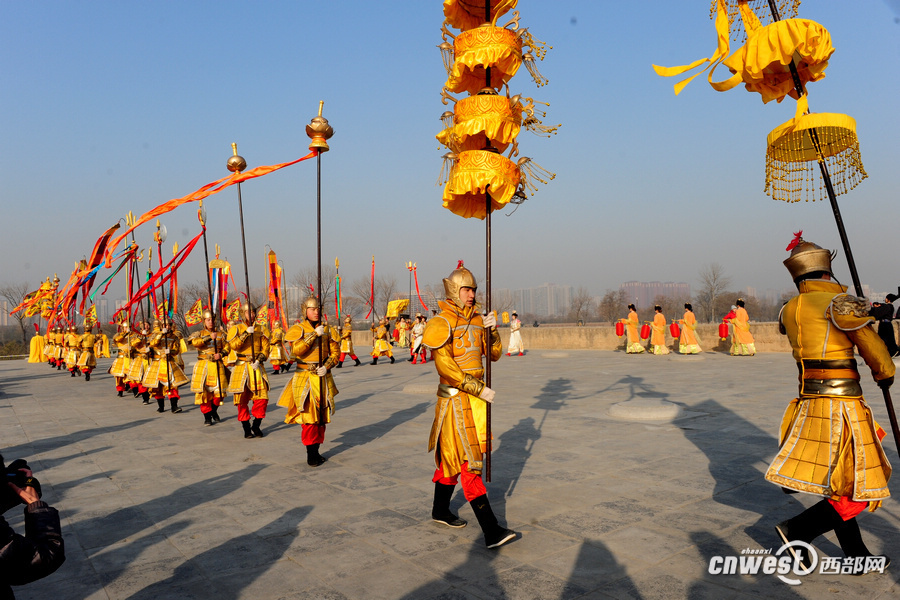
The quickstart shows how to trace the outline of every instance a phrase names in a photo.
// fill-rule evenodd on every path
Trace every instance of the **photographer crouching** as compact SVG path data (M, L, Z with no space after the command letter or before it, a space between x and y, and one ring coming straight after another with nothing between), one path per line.
M53 573L65 561L64 542L62 537L58 511L42 501L40 483L32 476L32 472L24 460L17 459L7 467L0 454L0 472L5 478L4 485L0 483L0 514L18 505L24 504L25 536L19 535L12 529L4 518L0 515L0 600L15 599L11 586L24 585Z

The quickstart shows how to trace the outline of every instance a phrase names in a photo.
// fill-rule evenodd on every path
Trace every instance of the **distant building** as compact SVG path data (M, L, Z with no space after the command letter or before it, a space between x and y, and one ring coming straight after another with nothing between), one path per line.
M511 309L516 310L520 314L530 313L541 317L565 315L568 311L572 296L572 286L547 283L537 287L513 290L501 289L492 292L499 297L507 297L512 299Z
M682 282L645 282L631 281L620 284L620 289L624 292L629 303L634 303L638 309L645 309L653 306L657 296L691 298L691 289L689 284Z

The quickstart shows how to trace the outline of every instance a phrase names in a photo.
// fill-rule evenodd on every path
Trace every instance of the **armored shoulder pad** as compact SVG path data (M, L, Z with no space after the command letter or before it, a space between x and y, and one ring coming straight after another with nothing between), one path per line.
M439 348L449 341L451 334L451 329L449 321L444 317L438 316L428 321L423 334L423 344L427 347L434 349Z
M848 331L859 329L873 322L874 318L869 313L869 304L865 299L845 294L840 294L833 299L826 312L833 323L841 330Z
M292 343L304 337L304 332L303 328L301 324L293 324L288 330L285 334L283 339L284 341Z

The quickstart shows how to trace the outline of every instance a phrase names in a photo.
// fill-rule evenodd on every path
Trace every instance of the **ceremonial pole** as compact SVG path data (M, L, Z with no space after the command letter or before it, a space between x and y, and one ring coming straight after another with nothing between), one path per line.
M163 313L165 320L161 319L165 332L164 334L165 348L164 354L166 362L166 387L170 387L168 383L172 380L171 373L169 351L169 335L168 335L170 324L168 317L168 309L164 283L160 283L160 288L162 299ZM162 280L162 272L163 264L161 250L161 244L167 239L167 232L165 227L161 225L160 221L158 218L156 223L157 231L155 234L155 240L157 243L157 251L160 268L160 276ZM158 318L158 307L155 307L157 311Z
M486 207L485 224L485 259L486 263L485 290L485 313L489 314L491 310L491 230L492 200L489 185L485 190ZM486 440L486 446L484 458L484 480L490 484L491 480L492 429L491 425L492 415L492 402L487 402L486 407L486 422L485 426ZM485 372L485 384L488 389L492 387L491 367L492 356L491 332L488 328L485 332L487 336L486 348L488 348ZM485 0L485 22L491 23L491 0ZM491 88L491 67L487 66L485 70L486 88ZM499 152L491 144L490 138L486 138L487 142L486 151Z
M330 150L327 141L334 134L333 129L322 115L324 102L320 100L318 115L311 120L310 124L306 126L306 133L311 139L309 149L316 152L317 172L316 200L317 204L317 296L319 306L319 323L323 325L324 315L324 303L322 297L321 274L321 171L321 154ZM325 378L319 376L319 424L323 426L326 424L327 406ZM319 367L324 365L323 347L322 336L317 336L318 345Z
M809 128L808 133L816 154L817 160L830 202L845 255L847 259L850 272L856 295L860 297L864 297L860 280L840 211L837 201L836 196L817 132L815 128ZM900 426L897 419L890 392L888 388L881 388L889 419L896 448L900 451ZM793 58L788 65L792 78L798 101L806 94ZM780 16L775 0L767 0L773 21L780 21Z

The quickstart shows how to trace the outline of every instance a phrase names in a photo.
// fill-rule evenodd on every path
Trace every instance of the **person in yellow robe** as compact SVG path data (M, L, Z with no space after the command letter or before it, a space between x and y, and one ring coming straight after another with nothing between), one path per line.
M87 327L80 340L80 348L79 357L77 363L77 367L84 376L86 382L90 381L91 373L96 366L95 346L96 336L91 332L93 328Z
M655 313L651 328L651 337L650 341L652 354L661 355L669 354L669 350L666 344L666 321L665 317L662 313L662 309L659 304L654 307Z
M335 397L338 393L331 371L340 362L339 334L321 319L321 307L317 298L309 296L302 306L304 317L303 322L291 326L284 338L291 343L292 355L296 362L296 371L279 397L278 405L287 408L285 423L292 424L301 423L301 440L306 449L308 466L318 467L327 460L318 451L324 441L326 426L330 422L335 409Z
M57 368L56 350L57 346L55 341L56 327L50 327L48 322L48 329L45 337L44 356L51 368Z
M273 374L286 373L289 367L289 363L287 362L288 356L283 344L284 338L284 332L280 320L276 318L272 324L272 328L269 334L269 354L268 359L273 368Z
M500 525L493 513L481 475L487 441L486 422L486 406L495 400L495 391L487 386L484 380L483 356L488 356L490 361L497 361L502 353L501 340L496 328L496 317L493 312L483 317L478 312L475 302L477 284L473 274L460 263L444 282L446 301L438 302L441 312L427 323L422 342L433 352L433 360L439 376L435 416L429 437L428 450L433 451L436 468L432 480L435 484L432 517L433 521L455 528L463 527L468 523L450 511L450 501L456 484L461 477L463 491L482 529L487 548L496 548L516 538L515 532Z
M345 358L348 354L351 359L355 361L355 366L360 366L361 362L354 351L352 336L352 316L347 314L344 318L344 323L339 332L340 338L340 351L338 363L335 368L341 368Z
M377 328L374 322L371 326L374 338L373 349L371 354L373 358L371 365L377 365L378 358L384 356L388 356L392 365L395 361L392 352L391 344L389 338L389 320L384 317L380 319Z
M29 348L29 354L28 363L40 363L46 360L45 352L46 342L45 337L41 335L37 325L35 325L35 333L30 341Z
M191 381L191 391L195 393L194 405L199 405L204 418L204 426L210 426L221 421L218 409L227 393L228 382L230 373L223 363L223 358L229 350L225 341L226 333L222 327L214 325L214 315L208 310L203 313L203 328L191 334L189 340L192 346L198 353L198 359L194 366Z
M118 397L123 397L124 392L130 388L131 384L125 380L131 366L130 327L128 323L120 323L117 327L117 331L113 338L113 343L117 349L117 355L107 372L114 376L115 384Z
M854 348L860 353L878 386L886 390L893 384L895 366L884 344L871 326L876 321L866 300L845 294L846 288L834 280L831 265L833 253L801 238L798 233L790 257L784 262L800 292L783 306L779 319L781 330L789 339L799 371L799 396L790 402L782 420L778 453L766 471L765 479L783 488L819 496L822 500L798 515L776 525L777 534L785 542L797 540L808 543L832 529L846 557L859 558L872 556L861 536L855 517L865 509L873 511L890 495L888 484L891 468L880 441L885 433L874 420L871 410L863 396ZM805 553L792 549L796 557L806 561Z
M749 316L745 308L745 304L744 300L739 298L735 303L734 317L728 320L733 325L732 332L732 338L731 355L738 356L750 356L755 355L756 351L753 337L750 332L749 321Z
M681 328L679 339L679 352L682 354L698 354L702 352L696 332L697 322L690 303L684 303L685 312L683 318L679 321Z
M110 358L110 350L109 339L106 333L104 333L98 322L97 326L98 332L95 337L95 358Z
M80 376L81 372L77 365L78 359L80 355L80 350L81 336L78 334L76 325L70 325L64 341L65 355L65 362L67 370L71 373L71 377Z
M133 330L129 338L129 344L131 352L131 362L126 381L130 383L135 397L141 396L144 404L150 404L150 392L143 384L143 380L149 366L151 350L148 342L151 331L149 322L143 321L138 324L137 329Z
M628 307L629 312L626 318L619 319L620 322L624 323L626 332L626 353L642 353L646 350L641 342L639 331L640 321L634 304L629 304Z
M406 318L401 316L397 324L398 338L400 348L405 348L409 347L409 340L408 336L409 328L409 324Z
M269 353L269 340L263 333L254 327L249 304L244 303L242 307L243 320L233 324L228 328L227 339L228 346L235 359L227 391L234 394L234 403L238 408L238 419L243 429L245 439L265 436L260 428L267 411L269 385L264 365ZM253 417L252 426L249 420Z
M66 331L63 326L57 326L55 336L54 334L55 344L55 354L57 370L61 370L65 365L65 360L66 352L65 343Z
M180 397L177 388L189 382L181 366L183 362L177 359L182 349L182 336L164 314L158 321L154 322L154 328L147 342L152 354L152 358L141 383L157 401L158 408L157 412L165 412L165 397L169 399L171 412L176 414L183 411L178 405Z

